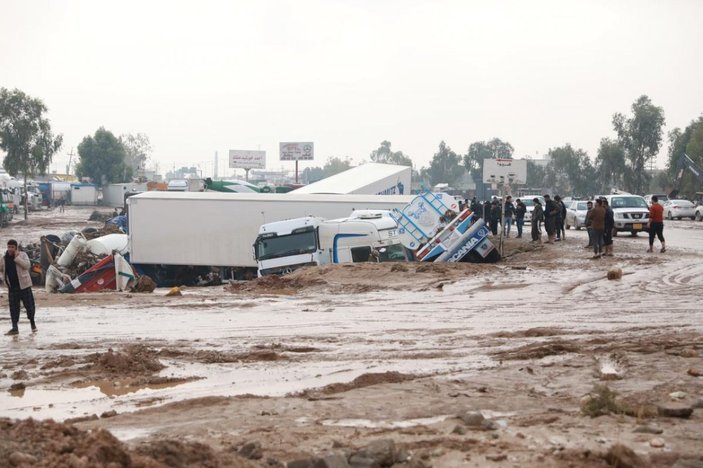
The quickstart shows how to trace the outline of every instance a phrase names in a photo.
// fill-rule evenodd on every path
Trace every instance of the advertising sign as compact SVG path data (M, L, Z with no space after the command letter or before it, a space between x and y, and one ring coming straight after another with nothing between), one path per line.
M265 151L250 150L229 150L229 168L252 169L265 169L266 153Z
M483 183L498 183L525 184L527 176L527 160L523 159L497 159L485 158L483 164Z
M282 142L279 144L280 154L280 160L283 161L306 160L314 160L313 142Z

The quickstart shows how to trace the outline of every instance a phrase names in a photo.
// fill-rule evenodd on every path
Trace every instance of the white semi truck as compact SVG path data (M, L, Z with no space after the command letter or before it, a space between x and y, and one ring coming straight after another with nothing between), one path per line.
M392 218L379 211L373 212L356 213L353 217L331 220L327 220L317 217L306 217L265 224L261 226L254 248L257 261L259 276L289 273L301 267L329 264L345 263L395 261L407 261L405 250L398 235L397 224Z
M212 271L214 266L223 277L243 278L257 276L257 267L253 247L262 224L307 216L315 216L327 219L347 217L356 210L387 210L404 207L412 198L411 196L373 195L320 195L220 193L216 192L145 192L127 198L129 213L130 261L141 272L147 273L160 285L188 284L187 278L192 278L195 271Z

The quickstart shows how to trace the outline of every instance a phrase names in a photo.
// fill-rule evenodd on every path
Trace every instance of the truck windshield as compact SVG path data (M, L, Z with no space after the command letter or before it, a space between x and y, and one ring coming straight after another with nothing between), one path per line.
M402 244L394 244L385 247L380 253L379 261L382 262L405 261L406 259L404 249Z
M257 260L261 260L301 254L310 253L316 251L316 233L313 231L304 232L281 236L256 239L256 256Z
M619 197L612 197L610 204L612 208L648 208L647 204L643 197L635 196L623 196Z

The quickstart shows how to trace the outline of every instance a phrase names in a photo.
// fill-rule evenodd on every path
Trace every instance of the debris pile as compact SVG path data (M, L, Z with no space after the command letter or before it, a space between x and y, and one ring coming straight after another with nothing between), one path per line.
M30 271L34 285L44 285L47 292L59 292L63 293L95 291L106 289L125 291L138 284L135 272L124 255L128 255L128 236L126 232L126 216L112 216L94 210L89 220L105 220L103 228L88 227L79 232L69 231L60 236L52 234L41 236L40 242L29 244L23 248L30 258L32 265ZM139 285L132 292L152 292L156 286L149 277L139 280Z

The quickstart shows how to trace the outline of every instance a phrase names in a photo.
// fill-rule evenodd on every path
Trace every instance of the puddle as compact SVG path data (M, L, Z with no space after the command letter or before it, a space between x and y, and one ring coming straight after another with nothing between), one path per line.
M158 390L172 388L198 379L194 378L192 379L182 379L174 380L158 383L152 383L136 384L128 382L124 384L116 380L103 379L99 380L72 384L73 388L84 388L97 387L102 394L109 397L121 396L130 394L145 390Z
M118 439L124 442L149 436L150 434L154 432L154 429L149 429L133 427L111 427L110 432Z
M324 426L353 427L358 427L380 429L399 429L425 425L430 425L439 423L454 417L454 415L443 415L435 417L410 419L399 421L388 421L384 420L374 421L366 419L340 419L324 420L320 422Z

